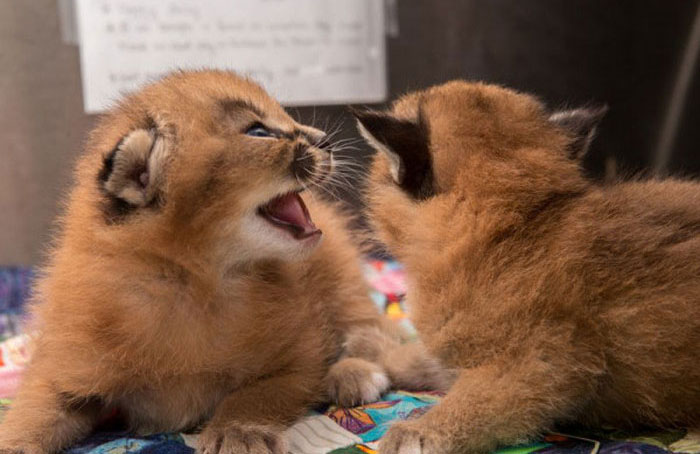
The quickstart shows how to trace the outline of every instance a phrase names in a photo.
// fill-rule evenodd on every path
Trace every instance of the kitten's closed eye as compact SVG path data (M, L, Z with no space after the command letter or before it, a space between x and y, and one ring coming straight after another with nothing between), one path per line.
M257 122L252 125L246 130L245 134L249 136L263 138L272 138L276 136L262 124Z

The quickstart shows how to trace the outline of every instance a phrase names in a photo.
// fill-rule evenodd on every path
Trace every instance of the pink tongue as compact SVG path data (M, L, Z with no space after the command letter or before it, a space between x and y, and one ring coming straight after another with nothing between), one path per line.
M298 228L298 236L306 237L318 231L311 219L304 203L298 193L291 193L278 198L269 205L269 214L278 220Z

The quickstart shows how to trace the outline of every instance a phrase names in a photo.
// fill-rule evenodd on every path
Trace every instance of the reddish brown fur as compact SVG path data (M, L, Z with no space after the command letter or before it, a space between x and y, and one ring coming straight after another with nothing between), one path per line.
M255 234L243 238L244 222L257 205L296 184L289 171L294 147L301 142L318 161L324 153L303 139L261 140L242 135L243 128L256 116L245 109L223 110L221 100L246 101L264 113L264 122L287 132L300 131L322 136L321 132L294 122L257 84L228 72L205 71L174 74L126 98L105 116L91 136L75 175L76 183L68 201L55 248L39 282L34 310L39 332L33 357L20 391L0 429L0 448L4 451L40 453L57 451L89 432L100 415L116 406L138 433L189 429L211 418L199 439L202 453L285 452L279 430L305 412L329 386L356 401L358 390L325 381L331 364L343 356L342 343L356 329L379 329L384 323L368 297L359 264L360 257L346 229L344 218L328 204L305 197L311 214L325 235L317 248ZM109 208L97 178L106 155L132 130L155 127L170 147L167 157L157 162L165 177L157 199L125 215ZM372 377L361 365L356 386L366 387ZM265 248L276 241L290 253L266 252ZM346 357L332 367L353 370ZM383 367L371 362L371 371L383 373Z
M407 269L413 321L428 348L448 366L459 369L459 377L444 400L418 421L395 424L382 442L381 454L409 453L486 452L499 445L515 443L562 422L620 425L697 426L700 418L700 183L674 180L626 182L601 187L588 181L568 149L576 138L550 121L544 107L534 98L495 86L457 81L406 96L395 103L391 116L417 122L419 109L428 124L436 194L422 201L411 197L391 180L389 159L379 152L372 167L369 195L371 217L380 237Z

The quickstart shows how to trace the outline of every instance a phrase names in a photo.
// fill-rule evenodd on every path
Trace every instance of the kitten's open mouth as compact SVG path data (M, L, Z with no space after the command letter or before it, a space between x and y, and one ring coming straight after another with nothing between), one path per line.
M311 219L307 208L299 194L299 191L294 191L276 197L258 208L258 214L275 227L286 230L297 240L303 240L313 236L319 235L323 232L316 227Z

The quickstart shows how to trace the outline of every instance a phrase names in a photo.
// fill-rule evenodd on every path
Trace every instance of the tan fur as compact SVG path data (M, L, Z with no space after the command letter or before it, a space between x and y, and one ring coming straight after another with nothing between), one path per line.
M566 114L552 117L535 98L495 86L457 81L408 95L397 102L389 116L413 122L427 121L435 194L424 199L414 198L396 184L395 160L379 152L371 170L369 197L370 215L381 239L406 267L409 281L408 300L416 327L428 348L447 366L458 369L458 378L444 400L419 420L395 424L381 444L381 454L487 452L499 445L516 443L552 427L556 423L627 426L698 426L700 418L700 183L674 180L636 181L599 187L584 178L572 146L589 142L593 132L588 130L581 141L556 123L567 119ZM371 132L380 140L382 130Z
M280 431L323 396L330 364L342 357L347 361L352 355L343 352L342 344L355 330L382 327L384 322L369 299L359 264L360 258L339 212L329 205L304 194L311 216L324 233L320 243L291 240L258 218L256 208L273 197L301 186L290 170L298 146L315 165L314 179L329 169L328 153L314 146L324 133L295 122L257 84L228 72L204 71L176 73L124 99L104 117L92 134L78 166L53 253L39 280L34 310L38 331L35 352L19 393L0 427L0 449L4 452L44 453L57 451L87 434L101 416L117 408L137 433L186 430L209 420L200 437L200 453L285 453ZM242 134L253 120L291 135L283 139L259 139ZM355 383L353 389L343 391L344 401L354 402L363 383ZM384 374L382 365L368 363L377 374Z
M440 363L425 350L425 346L420 342L401 342L404 333L398 330L397 326L387 326L382 328L370 327L356 329L347 335L344 349L347 355L354 358L362 358L382 365L392 384L399 389L418 390L446 391L454 379L454 371L445 369Z
M384 371L378 364L359 357L349 357L340 360L331 367L328 378L328 393L340 406L349 407L377 401L382 394L389 389L389 379Z

